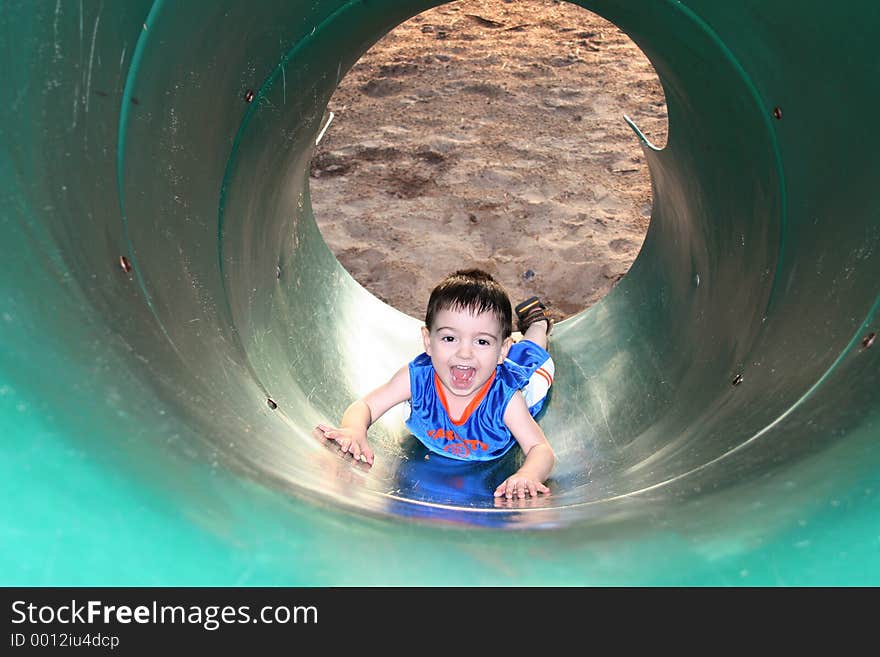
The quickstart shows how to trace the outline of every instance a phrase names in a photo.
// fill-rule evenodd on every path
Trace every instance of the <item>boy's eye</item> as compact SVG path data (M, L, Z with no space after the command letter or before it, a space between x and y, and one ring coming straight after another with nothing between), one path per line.
M483 346L489 346L490 342L488 340L484 339L478 339L477 341L478 345Z
M447 336L442 336L440 339L445 342L450 342L454 341L454 337L453 336L445 335Z

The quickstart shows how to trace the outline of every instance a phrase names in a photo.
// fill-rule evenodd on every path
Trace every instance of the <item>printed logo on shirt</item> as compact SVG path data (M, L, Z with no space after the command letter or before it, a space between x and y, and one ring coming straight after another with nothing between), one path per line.
M466 440L462 438L452 430L447 430L439 428L432 431L427 431L427 435L431 438L438 441L444 441L448 443L443 447L443 451L462 457L468 456L472 451L477 452L480 448L484 451L488 451L488 445L482 441L476 440Z

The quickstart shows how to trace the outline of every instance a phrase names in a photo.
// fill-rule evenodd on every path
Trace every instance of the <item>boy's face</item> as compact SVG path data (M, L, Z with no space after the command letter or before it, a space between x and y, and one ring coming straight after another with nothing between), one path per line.
M426 353L430 356L435 370L446 391L458 397L472 398L492 375L498 365L504 361L512 343L511 338L502 339L502 330L497 316L492 312L473 314L467 310L456 308L440 309L435 315L432 329L421 328Z

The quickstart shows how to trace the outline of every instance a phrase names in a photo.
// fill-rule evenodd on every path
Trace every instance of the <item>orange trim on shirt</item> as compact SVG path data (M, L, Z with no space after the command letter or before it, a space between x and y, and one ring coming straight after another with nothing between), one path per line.
M540 375L547 381L548 385L552 385L553 379L547 371L542 368L537 368L536 373Z
M435 372L434 379L435 387L441 402L452 424L456 426L461 426L467 421L472 413L481 402L486 395L496 375L495 370L488 380L478 392L465 409L461 417L457 420L453 419L448 405L447 400L443 386L436 371Z

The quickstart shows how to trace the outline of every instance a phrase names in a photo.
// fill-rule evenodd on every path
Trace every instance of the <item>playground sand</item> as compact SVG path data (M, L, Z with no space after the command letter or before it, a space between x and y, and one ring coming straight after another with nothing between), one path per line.
M422 317L429 291L448 271L473 265L489 271L508 289L514 303L532 295L543 296L561 319L588 307L603 297L628 270L641 247L651 215L651 181L639 141L622 117L628 114L654 145L663 146L666 140L666 105L657 75L637 46L611 23L572 4L547 0L462 0L424 13L396 28L371 49L345 77L329 103L334 116L313 158L310 183L316 219L327 243L354 278L382 300L415 317Z

